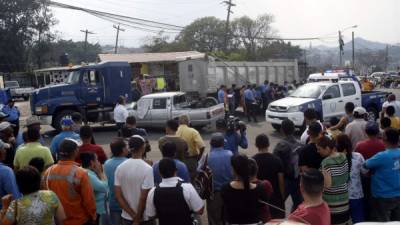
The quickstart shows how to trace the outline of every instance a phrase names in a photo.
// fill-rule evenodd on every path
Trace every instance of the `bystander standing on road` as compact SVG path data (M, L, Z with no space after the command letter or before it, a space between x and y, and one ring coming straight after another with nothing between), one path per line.
M348 135L352 142L352 146L354 150L358 142L368 139L368 137L366 133L365 132L367 121L365 121L366 112L365 108L361 107L356 107L354 110L354 120L346 126L345 130L345 134Z
M319 122L313 122L309 125L308 130L309 140L308 144L303 147L299 150L299 165L300 171L301 173L306 171L306 170L310 168L319 169L321 165L321 163L323 159L319 153L316 145L317 141L321 136L322 134L322 130Z
M133 136L134 135L138 135L144 137L145 139L148 135L145 129L141 128L137 128L136 119L134 116L129 116L126 118L126 122L123 126L121 130L121 133L122 137L127 138L129 138Z
M253 118L254 122L257 122L255 106L257 104L256 99L252 90L252 86L250 85L248 85L246 90L244 92L244 96L247 113L248 122L251 122L251 118Z
M32 116L26 119L26 123L25 125L27 129L31 128L38 129L40 132L41 128L41 124L39 118L36 116ZM23 132L20 128L20 130L17 137L16 138L16 148L17 148L23 144L24 144L23 136ZM40 144L44 145L45 144L44 140L42 136L40 136L40 141L39 139Z
M7 151L6 150L6 144L2 141L0 139L0 199L7 195L11 194L14 199L18 199L21 196L17 186L15 176L13 170L9 167L7 165L3 164L4 159L5 161ZM0 208L2 207L2 203L0 200Z
M107 159L107 157L104 150L100 145L92 144L93 131L91 127L86 125L81 127L79 134L80 138L81 138L82 144L79 148L79 154L91 152L95 153L97 155L97 159L99 160L101 164L104 164ZM82 162L80 160L80 156L78 156L77 161L78 163Z
M185 140L180 137L177 136L176 133L178 129L179 125L178 121L173 119L174 120L169 120L166 122L165 133L166 135L162 137L158 140L158 145L160 150L161 150L163 145L168 142L173 142L176 146L176 151L175 158L183 162L185 162L185 158L189 155L188 149L188 145Z
M400 159L399 138L399 134L397 130L391 129L387 129L384 134L384 141L386 146L386 150L378 153L365 162L364 166L372 171L372 175L371 188L373 200L372 203L374 206L372 210L373 214L373 219L380 222L395 221L400 221Z
M314 122L318 122L319 123L321 127L321 131L325 131L325 128L323 124L318 120L318 115L314 108L308 108L310 109L306 109L303 114L304 114L304 118L306 126L306 128L301 136L300 141L303 144L307 144L309 141L309 135L308 133L309 125Z
M198 131L193 128L189 127L190 121L188 116L186 115L182 115L179 117L179 121L180 125L176 133L177 136L180 137L185 140L188 145L189 150L188 153L189 153L187 157L185 158L184 162L187 166L189 171L191 180L194 180L195 177L198 164L198 161L202 156L204 152L205 148L204 142L201 136Z
M6 145L6 151L7 149L6 157L3 162L3 163L11 168L13 168L13 163L16 151L16 141L13 130L13 125L10 123L6 121L0 123L0 138Z
M128 111L125 106L126 102L126 100L124 96L119 96L117 103L114 109L114 120L116 123L118 131L118 136L121 136L121 130L123 127L129 114Z
M351 123L354 119L354 115L353 114L355 107L354 103L353 102L349 102L345 104L345 112L346 114L342 117L341 118L338 124L329 128L329 130L339 130L343 131L347 125L347 124Z
M248 149L248 142L246 134L246 125L241 123L240 127L236 127L235 122L231 121L228 125L225 119L220 119L216 121L216 126L217 132L221 132L224 136L225 140L225 149L232 151L233 154L238 154L239 152L239 146L244 149Z
M80 140L80 136L72 130L73 123L72 119L68 118L64 118L61 122L62 131L57 135L55 136L51 142L50 147L50 149L54 159L58 160L59 148L60 144L64 139L69 138L75 140Z
M20 117L20 113L19 109L15 106L15 104L14 100L11 99L7 102L9 103L2 108L2 112L8 115L8 117L4 119L14 125L14 131L13 129L14 135L15 138L17 136L19 132L19 128L20 124L19 123Z
M117 201L115 194L114 181L115 183L115 172L118 166L128 159L126 157L128 154L128 148L123 138L114 138L110 144L110 148L112 153L112 157L105 162L104 167L104 171L107 177L108 184L109 190L109 204L111 224L114 225L121 225L122 217L121 218L122 210Z

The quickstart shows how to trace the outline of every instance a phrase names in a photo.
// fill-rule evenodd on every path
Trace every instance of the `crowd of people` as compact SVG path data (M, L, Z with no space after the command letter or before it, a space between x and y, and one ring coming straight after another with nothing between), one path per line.
M295 80L291 83L285 81L284 85L280 85L270 82L267 79L262 85L258 86L255 84L244 85L241 87L237 87L236 84L232 84L231 88L226 87L225 85L221 85L217 93L218 102L225 104L226 115L234 115L238 106L242 107L243 111L247 117L249 122L253 119L254 123L258 121L256 115L261 111L265 111L267 108L269 103L278 99L284 98L288 95L289 91L296 89L300 84Z
M400 221L400 181L399 116L400 102L390 95L381 112L379 122L366 120L367 114L365 109L350 102L345 107L346 114L339 120L332 119L329 123L319 121L316 112L310 108L304 112L307 128L299 141L295 136L295 127L292 121L284 120L281 125L282 138L277 145L271 147L269 137L265 134L256 135L254 142L258 152L250 157L239 153L239 148L248 149L247 127L242 124L235 126L225 119L217 120L217 131L211 135L208 149L200 133L190 126L190 118L186 115L181 115L178 120L167 120L165 126L165 134L157 143L163 159L154 162L145 154L151 151L146 130L137 127L135 117L127 115L125 107L116 107L114 113L118 126L118 131L110 144L111 155L109 159L103 148L95 143L92 128L82 124L82 118L78 113L61 121L62 131L52 139L50 147L44 146L40 132L40 121L34 116L27 119L25 128L16 133L22 137L22 143L17 145L12 123L0 120L0 191L1 203L0 220L3 225L52 224L81 225L127 225L138 224L183 225L202 224L201 216L206 210L208 225L237 224L278 224L284 220L313 225L352 224L365 221ZM285 209L285 201L290 197L293 203L291 209ZM124 103L122 97L119 106Z

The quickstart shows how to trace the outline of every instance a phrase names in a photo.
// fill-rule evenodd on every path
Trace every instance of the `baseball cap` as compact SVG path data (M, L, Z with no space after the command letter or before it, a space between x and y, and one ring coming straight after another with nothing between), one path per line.
M6 129L11 126L12 126L12 124L6 121L2 122L0 124L0 131L2 131Z
M61 126L72 126L74 123L72 119L70 118L63 118L61 122Z
M26 125L27 127L37 124L41 125L39 124L41 123L39 118L36 116L32 116L26 119Z
M59 147L58 154L64 156L68 156L76 150L82 144L78 141L70 138L66 138L60 143Z
M366 114L366 109L362 107L356 107L354 110L354 112L356 112L360 115Z

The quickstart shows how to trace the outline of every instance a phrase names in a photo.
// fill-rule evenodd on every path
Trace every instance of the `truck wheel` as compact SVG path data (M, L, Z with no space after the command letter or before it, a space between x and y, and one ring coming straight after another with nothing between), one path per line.
M277 124L271 124L274 129L279 132L280 132L281 128L281 125Z
M204 104L206 108L214 106L218 104L217 100L216 99L212 97L209 97L205 99Z
M70 110L63 110L61 111L55 116L53 121L52 122L53 129L54 127L59 133L62 130L61 125L61 123L62 119L66 117L71 115L71 114L75 112L76 111Z
M367 109L368 115L368 121L376 121L378 118L379 117L378 112L374 107L370 107Z

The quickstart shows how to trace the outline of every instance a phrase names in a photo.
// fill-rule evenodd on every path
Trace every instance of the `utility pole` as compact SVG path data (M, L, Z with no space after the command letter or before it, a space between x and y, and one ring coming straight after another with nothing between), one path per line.
M352 33L352 69L355 70L355 50L354 35L354 30Z
M343 66L342 65L342 58L343 46L343 42L341 34L341 33L340 29L338 32L339 36L339 67Z
M307 57L306 53L307 55L305 47L303 51L304 57L304 77L307 77L307 72L308 74L307 67L308 69L307 62Z
M232 4L232 0L226 0L222 2L228 6L227 11L227 15L225 31L225 38L224 47L226 51L228 47L228 41L230 34L229 29L230 19L230 15L233 14L231 7L233 7L237 5L233 3Z
M117 54L118 50L119 33L119 31L123 31L124 33L125 29L120 28L120 24L117 25L119 26L113 25L113 29L114 27L117 31L116 36L116 40L115 49L114 53Z
M96 34L92 32L87 30L87 29L85 30L79 30L84 33L85 33L85 37L84 50L84 59L86 63L87 61L87 42L88 34Z
M389 56L389 45L386 45L385 60L385 72L388 72Z

